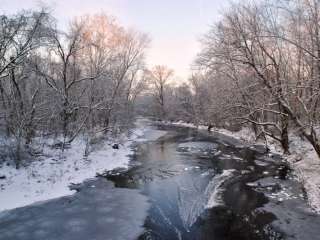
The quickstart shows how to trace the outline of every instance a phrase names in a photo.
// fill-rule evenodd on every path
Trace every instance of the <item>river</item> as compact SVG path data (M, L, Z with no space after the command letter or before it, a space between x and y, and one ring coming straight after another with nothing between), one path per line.
M309 210L304 192L300 183L296 181L292 172L285 176L279 176L279 169L283 164L280 155L266 153L262 146L248 146L233 138L219 134L183 127L156 125L146 121L150 128L167 134L158 139L146 141L138 141L132 146L135 150L132 156L129 169L116 169L76 186L77 193L72 196L56 199L9 211L0 214L0 240L54 240L75 239L79 240L136 239L198 239L233 240L288 239L315 240L320 239L320 217Z

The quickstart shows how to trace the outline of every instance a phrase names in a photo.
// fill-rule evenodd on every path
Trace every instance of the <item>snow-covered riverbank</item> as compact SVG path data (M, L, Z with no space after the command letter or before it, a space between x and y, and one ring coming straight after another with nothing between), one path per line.
M83 158L85 146L85 142L81 140L77 140L62 154L59 150L53 151L47 148L45 154L51 156L38 161L32 162L29 166L18 169L11 165L0 168L0 176L5 176L5 179L0 180L0 211L28 205L34 202L47 200L72 194L75 192L69 189L69 185L73 183L80 183L86 179L94 177L98 173L120 167L127 167L129 159L128 156L131 152L130 145L130 141L126 141L118 150L113 149L107 142L103 144L101 149L92 153L87 158Z
M291 155L285 157L291 165L299 179L302 184L303 184L307 194L309 204L314 211L320 214L320 160L314 150L308 142L302 140L298 137L291 137L291 141L290 145L291 149Z
M284 157L292 167L299 180L303 185L306 191L308 199L309 204L313 211L320 213L320 160L310 144L306 141L295 135L290 135L290 147L291 155L284 155ZM215 128L212 131L227 135L243 141L249 144L257 144L253 133L249 128L244 128L237 132L232 132L228 130L224 129L219 129ZM181 126L205 130L209 127L204 125L196 126L193 124L180 121L178 122L168 122L162 123L177 126ZM282 154L282 151L279 145L274 141L270 139L269 143L271 151L277 153ZM258 142L258 144L265 144L262 142Z
M102 142L88 157L84 157L84 153L86 145L84 139L79 139L73 142L69 148L65 150L62 155L61 150L44 147L44 156L41 160L32 162L31 164L18 170L12 165L0 167L0 175L5 179L0 179L0 211L11 209L28 205L37 202L73 194L75 190L70 190L69 186L72 184L82 183L84 180L92 178L100 173L117 168L124 168L128 167L130 156L133 152L131 146L134 141L138 141L155 140L166 133L163 131L154 131L146 125L148 123L143 120L137 121L136 128L131 131L129 136L123 136L117 139ZM113 149L112 146L114 142L120 143L118 149Z

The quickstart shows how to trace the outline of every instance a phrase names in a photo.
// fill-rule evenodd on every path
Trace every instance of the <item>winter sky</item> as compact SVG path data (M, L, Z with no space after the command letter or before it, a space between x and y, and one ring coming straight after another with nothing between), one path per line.
M59 23L62 28L66 28L70 19L75 16L85 14L105 12L115 16L123 26L132 27L143 32L148 33L152 41L147 56L147 63L150 67L156 64L163 64L173 68L178 79L185 80L189 74L190 65L200 48L199 39L208 29L210 25L219 18L219 14L228 1L214 0L45 0L41 1L33 0L0 0L0 13L14 13L20 9L30 9L44 4L52 8L54 16L59 19Z

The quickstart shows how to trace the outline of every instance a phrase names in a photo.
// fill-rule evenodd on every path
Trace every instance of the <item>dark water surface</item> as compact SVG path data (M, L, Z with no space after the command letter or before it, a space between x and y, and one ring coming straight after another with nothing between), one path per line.
M229 137L215 133L210 134L192 129L164 126L153 127L165 131L166 135L157 140L136 143L135 150L129 170L115 170L107 173L103 176L87 182L77 187L78 193L73 196L53 200L5 212L0 214L0 240L16 240L85 239L89 240L116 239L198 239L231 240L290 239L320 240L320 217L309 211L300 184L289 175L285 181L278 178L278 170L281 160L280 156L265 153L263 147L250 148Z
M192 129L162 126L157 127L168 132L165 136L154 142L141 143L137 145L136 155L132 159L132 168L122 173L109 173L107 179L113 181L117 188L140 189L143 194L148 197L151 205L144 225L145 231L138 239L238 239L320 239L320 217L312 213L308 210L301 186L290 174L283 180L279 179L279 168L282 163L280 156L272 154L266 154L264 148L260 146L250 148L231 138L217 133L210 134Z

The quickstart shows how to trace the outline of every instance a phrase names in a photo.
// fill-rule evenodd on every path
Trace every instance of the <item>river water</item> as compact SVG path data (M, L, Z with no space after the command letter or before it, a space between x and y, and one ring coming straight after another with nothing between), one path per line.
M14 210L0 214L0 240L75 239L99 240L114 239L212 239L219 240L232 239L236 240L281 239L320 239L320 217L308 209L302 187L294 178L292 174L288 174L285 179L280 179L278 169L282 163L279 155L267 154L261 146L249 147L234 139L220 134L180 127L160 126L151 126L149 121L149 128L166 134L159 139L146 141L139 141L133 146L134 150L129 169L119 169L108 172L101 176L77 186L78 193L70 197L61 198Z

